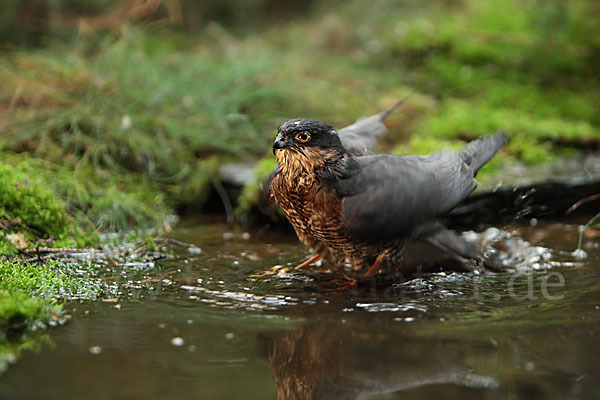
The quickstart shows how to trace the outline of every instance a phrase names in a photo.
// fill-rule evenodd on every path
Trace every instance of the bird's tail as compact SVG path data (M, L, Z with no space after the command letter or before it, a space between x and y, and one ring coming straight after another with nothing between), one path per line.
M472 168L475 175L507 142L507 138L503 130L499 129L495 134L482 137L469 143L460 150L460 155L464 162Z

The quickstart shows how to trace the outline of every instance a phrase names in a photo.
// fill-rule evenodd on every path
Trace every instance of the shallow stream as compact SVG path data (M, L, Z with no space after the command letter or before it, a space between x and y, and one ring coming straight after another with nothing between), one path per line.
M583 244L588 256L582 261L572 254L578 243L576 224L542 223L506 229L513 242L495 245L527 254L527 265L537 270L529 274L516 273L479 276L468 274L439 274L396 285L364 285L347 287L324 273L287 271L258 277L278 265L295 265L307 258L307 250L291 235L272 231L242 232L218 221L185 221L170 237L198 246L202 251L174 246L163 249L168 258L147 265L107 269L102 275L123 293L118 296L109 295L100 301L69 302L65 309L73 318L64 326L52 328L39 351L27 351L0 376L0 399L174 399L179 398L236 399L300 398L349 399L444 398L471 399L600 398L600 250L597 237L586 237Z

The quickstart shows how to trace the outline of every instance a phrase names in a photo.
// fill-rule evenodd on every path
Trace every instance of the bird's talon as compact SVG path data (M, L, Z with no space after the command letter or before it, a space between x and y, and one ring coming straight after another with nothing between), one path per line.
M252 278L261 278L266 276L273 275L278 273L282 270L286 269L286 267L282 266L276 266L261 274L253 274L249 276Z

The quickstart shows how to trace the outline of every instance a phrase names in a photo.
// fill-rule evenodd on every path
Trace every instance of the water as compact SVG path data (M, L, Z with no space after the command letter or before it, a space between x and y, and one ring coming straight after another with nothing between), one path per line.
M350 287L326 274L291 272L281 268L277 274L254 277L276 266L303 262L308 252L291 236L282 233L232 231L227 225L215 221L179 228L171 237L197 245L202 251L168 247L168 257L147 268L124 266L123 271L106 273L106 279L122 288L123 295L92 302L72 302L66 307L73 319L65 326L52 328L38 351L26 351L0 378L0 399L142 399L201 398L211 399L320 398L340 399L451 398L469 399L542 398L600 398L600 300L600 251L597 238L585 238L588 257L578 265L571 253L578 243L576 225L543 223L511 229L513 242L496 243L497 248L520 252L541 270L532 274L502 274L480 277L467 274L442 274L399 285Z

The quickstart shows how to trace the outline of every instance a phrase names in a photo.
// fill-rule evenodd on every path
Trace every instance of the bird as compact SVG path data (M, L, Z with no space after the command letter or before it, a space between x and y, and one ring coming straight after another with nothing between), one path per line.
M379 155L372 152L378 137L386 131L383 121L397 106L357 122L337 132L330 124L308 118L295 118L280 124L272 149L278 164L268 183L268 198L280 208L301 241L315 252L314 256L298 267L303 268L321 259L324 264L337 267L351 266L350 272L363 280L373 277L397 280L419 273L441 270L478 271L501 269L496 261L484 256L482 251L442 224L441 219L476 189L476 174L508 141L502 130L469 142L460 151L444 150L426 156L406 155Z

